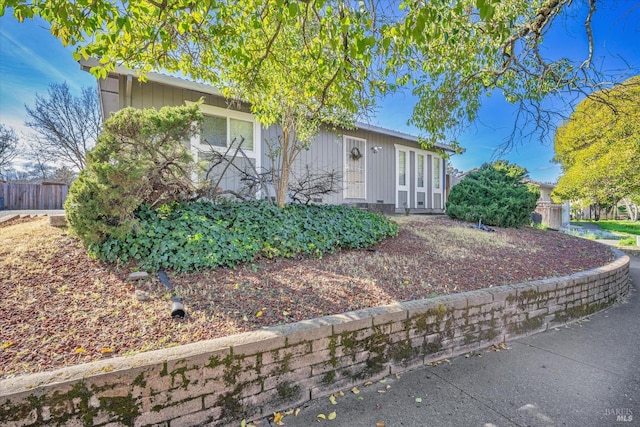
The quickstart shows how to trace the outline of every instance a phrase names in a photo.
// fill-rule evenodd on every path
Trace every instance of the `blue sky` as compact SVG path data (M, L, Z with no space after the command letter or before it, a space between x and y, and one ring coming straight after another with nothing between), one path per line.
M33 105L36 93L45 95L49 84L66 81L74 93L84 86L96 87L95 78L80 69L79 65L72 59L72 48L64 48L58 40L51 36L45 22L37 20L20 23L7 14L0 21L0 123L11 126L20 133L27 130L24 126L26 115L24 104ZM635 0L604 0L594 18L595 54L606 69L629 73L628 68L640 70L640 4ZM497 94L485 100L477 120L457 138L466 151L463 155L457 155L452 158L452 165L460 170L468 170L492 159L495 149L504 142L514 126L516 108L506 102ZM545 49L551 55L579 58L586 57L586 36L584 32L584 9L581 1L577 3L569 15L556 23L557 27L545 40ZM544 144L535 139L524 141L503 158L526 167L533 179L546 182L555 182L561 172L558 165L552 164L553 150L551 140ZM412 95L404 93L384 100L376 117L370 120L371 124L414 134L419 134L417 130L405 124L413 104Z

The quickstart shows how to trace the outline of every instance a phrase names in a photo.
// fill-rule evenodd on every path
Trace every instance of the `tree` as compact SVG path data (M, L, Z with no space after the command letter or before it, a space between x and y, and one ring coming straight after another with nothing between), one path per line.
M80 96L73 96L66 82L61 84L51 84L46 97L36 94L35 106L31 107L25 105L28 117L26 125L36 132L34 143L36 151L42 156L45 162L60 163L66 164L79 171L85 168L86 164L85 158L87 151L95 144L101 127L101 116L97 92L93 89L86 87L82 89Z
M73 230L87 246L95 245L109 237L122 238L135 226L135 211L144 204L153 208L164 203L188 200L199 192L193 184L191 177L198 172L190 152L182 143L195 135L202 118L198 104L186 107L165 107L158 111L152 109L140 110L129 107L114 114L106 121L96 147L87 154L87 166L72 184L64 206L69 223Z
M520 105L520 119L514 126L514 138L521 123L532 123L545 134L551 127L553 111L543 109L542 102L547 96L578 92L587 95L612 79L602 73L593 58L594 35L590 26L598 5L606 4L605 0L452 0L399 0L392 2L325 0L239 0L235 2L127 0L97 0L90 2L29 2L25 0L5 0L5 6L13 8L13 16L20 20L37 15L51 23L51 32L65 44L76 45L75 57L99 57L102 65L91 71L102 78L118 63L141 71L141 77L152 68L178 72L221 88L225 97L246 100L262 125L280 124L283 133L269 148L276 175L274 182L279 204L283 204L290 167L298 152L309 144L321 123L348 127L357 116L371 107L376 95L409 84L418 98L411 121L425 132L425 144L437 142L474 119L484 97L498 90L508 101ZM540 49L545 36L561 16L575 12L573 4L586 10L584 17L588 46L582 59L550 58Z
M586 199L592 204L601 205L614 204L623 199L632 218L637 221L637 207L632 201L640 197L640 77L633 77L611 90L599 92L595 94L607 102L597 102L588 97L580 103L570 118L560 126L555 137L556 160L561 163L564 173L554 191L554 197L573 200Z
M523 181L527 174L526 169L504 161L484 164L479 170L470 173L451 189L446 208L447 215L453 218L471 222L481 222L485 224L506 227L520 227L530 222L530 214L534 211L540 194L538 189L527 185Z
M7 169L11 162L15 157L17 153L17 148L18 138L13 128L7 127L3 124L0 124L0 173L3 169Z

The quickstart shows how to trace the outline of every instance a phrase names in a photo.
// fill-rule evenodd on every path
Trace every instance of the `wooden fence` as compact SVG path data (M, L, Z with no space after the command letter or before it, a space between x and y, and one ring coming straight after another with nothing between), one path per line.
M65 184L50 183L34 184L4 183L0 182L0 196L3 200L2 210L40 210L63 209L63 205L68 193L69 186Z

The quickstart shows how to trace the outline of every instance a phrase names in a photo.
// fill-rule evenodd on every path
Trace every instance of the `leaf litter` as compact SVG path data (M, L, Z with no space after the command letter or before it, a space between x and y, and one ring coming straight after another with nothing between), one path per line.
M233 269L208 270L178 275L168 272L177 293L183 298L187 312L185 320L172 319L170 315L170 297L163 286L154 278L141 287L125 280L132 269L114 267L89 256L79 242L65 230L49 226L47 217L16 221L0 225L0 321L0 378L51 370L67 366L205 340L348 311L487 287L570 274L604 265L613 258L611 251L598 243L554 232L532 229L498 229L491 234L468 229L466 224L436 216L396 216L400 235L377 244L374 251L364 250L340 251L317 258L277 259L256 258L253 263ZM143 301L136 297L136 290L143 292L148 299Z

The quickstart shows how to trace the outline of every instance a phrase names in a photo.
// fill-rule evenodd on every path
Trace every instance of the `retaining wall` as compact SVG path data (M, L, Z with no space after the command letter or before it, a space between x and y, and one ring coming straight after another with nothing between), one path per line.
M161 426L240 425L238 420L256 418L363 382L421 366L428 362L469 352L521 336L540 332L601 310L622 298L629 289L629 258L615 249L618 258L607 266L566 277L492 288L459 294L356 311L183 346L80 365L52 372L19 377L0 381L0 426L62 425L67 426Z

